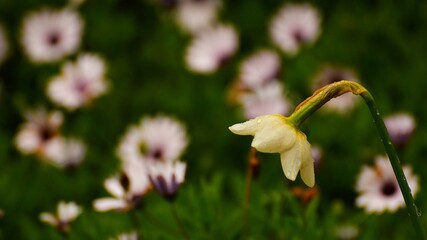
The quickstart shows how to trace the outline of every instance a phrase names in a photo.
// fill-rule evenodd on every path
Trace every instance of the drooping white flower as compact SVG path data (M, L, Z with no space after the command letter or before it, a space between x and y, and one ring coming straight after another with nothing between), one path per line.
M241 81L244 86L248 88L253 90L261 87L266 84L270 81L275 80L279 73L281 66L280 59L277 53L271 50L263 49L264 50L259 50L251 55L241 63L240 70L238 79Z
M300 172L301 177L305 184L310 187L313 187L315 182L314 173L314 165L312 157L310 144L307 140L305 134L300 131L284 116L277 114L270 114L257 117L243 123L236 124L228 128L234 133L240 135L250 135L254 136L251 146L257 149L258 151L268 153L280 153L281 161L283 170L286 177L294 182L298 173Z
M35 154L44 159L50 160L53 159L57 159L61 157L64 138L59 133L59 129L63 121L63 115L59 111L47 112L43 109L39 109L34 111L30 111L26 113L26 117L27 121L21 125L15 139L15 144L18 150L25 154Z
M75 63L67 63L63 66L61 74L54 77L47 87L47 93L51 100L57 104L71 110L90 104L95 98L107 91L107 81L105 78L106 67L103 59L97 55L93 54L83 54L78 57Z
M75 166L81 165L80 164L84 158L86 153L86 147L84 143L80 140L72 138L68 139L64 139L62 147L62 154L61 154L56 158L50 159L50 162L54 165L60 168L77 167Z
M124 233L120 234L116 237L114 238L109 239L111 240L138 240L138 236L137 232L133 231L135 232Z
M82 208L74 202L68 202L60 201L58 204L56 213L55 214L44 212L39 215L39 217L41 221L57 228L58 230L63 231L68 231L70 226L70 223L74 221L81 213L82 212Z
M66 56L75 52L80 45L84 22L78 13L70 9L56 10L46 8L38 11L32 12L26 16L23 21L22 32L22 37L21 41L25 52L30 60L36 63L48 63L58 61Z
M399 112L388 116L384 118L384 121L389 134L394 144L401 146L407 142L412 134L416 126L416 123L414 118L411 114L403 112Z
M204 29L211 27L217 20L218 11L221 3L217 0L201 0L203 1L195 0L183 0L177 5L176 14L176 18L178 23L181 27L184 30L194 34Z
M7 56L9 49L9 45L7 41L6 33L2 25L0 23L0 65L2 64Z
M284 52L290 55L294 55L298 53L303 44L311 44L315 42L320 34L321 30L321 18L317 9L308 4L285 4L273 18L269 27L270 35L274 43Z
M121 141L117 151L120 158L123 162L138 161L173 161L179 158L179 157L188 144L188 137L182 124L173 118L165 116L159 116L155 117L146 117L142 118L139 125L130 127Z
M281 83L277 81L273 81L263 86L258 87L252 92L248 92L241 94L240 98L243 108L245 117L248 119L254 118L261 115L272 114L281 114L285 115L289 112L291 105L288 100L284 97L283 93L283 89Z
M166 198L171 200L175 198L180 186L185 180L186 164L183 162L178 161L170 162L162 162L158 161L156 162L152 162L147 164L149 174L149 178L156 191Z
M355 82L359 82L357 75L352 69L333 66L331 65L326 65L318 72L313 80L312 87L314 91L329 84L337 82L343 80L347 80ZM332 99L324 105L324 109L341 113L345 113L352 109L358 102L358 97L350 93L346 93L337 98Z
M391 165L386 156L378 156L375 160L375 166L372 167L364 166L361 171L357 179L356 190L359 194L356 200L356 205L362 208L369 213L382 213L386 211L394 212L399 208L404 207L405 203L396 178ZM415 196L419 190L418 177L413 174L411 167L407 166L403 166L403 171L406 177L406 179L412 192L413 196Z
M209 28L199 32L197 34L193 39L187 49L185 57L185 61L189 70L199 73L209 74L214 72L227 60L234 54L238 47L238 35L235 29L229 25L220 25L215 27Z
M104 185L105 189L113 196L111 197L97 199L93 202L93 206L96 210L101 212L113 210L122 211L127 211L135 207L141 200L144 195L149 192L151 188L151 184L149 180L145 164L139 161L125 163L123 168L123 173L121 177L118 176L106 179Z

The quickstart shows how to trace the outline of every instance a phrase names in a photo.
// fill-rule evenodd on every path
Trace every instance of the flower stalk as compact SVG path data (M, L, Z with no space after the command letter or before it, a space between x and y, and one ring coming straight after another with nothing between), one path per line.
M384 147L392 166L394 173L396 177L412 222L419 239L427 239L427 236L420 220L421 213L416 206L410 189L400 163L398 156L390 138L387 129L375 103L373 96L361 85L355 82L343 80L326 86L314 92L312 96L308 98L300 104L297 107L288 119L297 127L312 114L323 105L331 99L339 96L345 93L350 92L356 95L360 95L368 106Z
M360 94L368 106L375 124L379 133L380 137L385 149L392 166L393 170L395 174L400 188L412 222L419 239L427 239L426 233L422 225L420 217L421 217L421 213L417 207L415 203L409 186L401 166L400 161L388 133L387 129L375 103L374 99L370 93L367 91Z
M310 116L317 110L330 100L343 94L350 92L363 98L368 106L391 164L396 177L412 222L419 239L423 239L427 240L427 237L420 218L421 214L416 206L409 186L407 182L398 157L383 120L379 113L372 95L361 85L355 82L343 80L328 85L315 91L311 96L298 105L293 113L288 118L278 114L259 116L246 122L233 125L229 129L234 133L240 135L252 135L254 138L251 145L259 151L269 153L280 153L282 166L285 176L289 179L294 181L299 171L303 182L309 187L313 187L315 183L313 161L311 155L311 147L304 133L299 130L299 126Z

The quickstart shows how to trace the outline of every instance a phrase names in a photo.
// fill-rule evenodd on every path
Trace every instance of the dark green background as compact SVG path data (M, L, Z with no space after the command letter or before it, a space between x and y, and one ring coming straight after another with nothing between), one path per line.
M0 68L2 91L0 97L0 206L6 213L0 221L0 239L104 239L135 228L132 214L139 220L144 239L183 239L171 216L169 204L153 192L144 201L144 207L129 214L119 213L96 213L91 207L93 199L108 195L102 187L103 179L118 171L119 163L114 150L129 124L136 124L142 116L162 113L175 116L185 122L191 142L182 158L188 163L187 180L175 203L184 224L192 239L239 239L243 233L242 207L247 156L251 138L232 135L226 127L244 120L239 109L231 106L226 102L227 88L237 74L237 67L240 61L257 49L272 46L268 33L268 24L272 16L285 1L224 1L220 17L222 22L233 24L239 32L240 47L236 55L217 73L207 76L190 73L186 69L182 58L191 36L181 32L175 23L170 11L151 1L89 0L78 9L86 23L80 51L98 53L107 59L111 91L95 101L94 106L66 114L65 123L62 129L65 134L80 137L88 144L87 156L81 167L75 170L65 171L43 164L34 157L23 156L14 147L13 140L25 110L39 106L55 108L45 95L46 82L59 71L61 64L33 65L23 55L19 40L21 22L27 11L39 9L43 6L65 6L65 1L26 0L20 1L0 0L0 20L6 28L11 49L10 56ZM352 2L323 0L312 2L323 15L322 34L313 46L304 48L297 56L291 58L281 54L283 68L280 77L293 104L296 105L311 94L310 80L325 63L353 68L376 99L381 113L388 114L400 111L408 111L416 117L417 128L409 143L398 151L403 163L412 164L420 179L421 190L416 200L422 210L427 209L425 187L427 160L427 113L426 109L427 91L427 3L420 1L362 1ZM354 185L362 164L372 164L373 157L384 152L366 106L360 104L345 116L318 112L304 124L303 129L311 142L322 146L324 154L322 165L315 174L320 196L306 206L290 196L288 189L294 185L302 185L300 180L293 183L283 177L278 154L261 154L262 165L260 177L253 182L248 235L255 239L334 239L335 228L344 223L350 223L360 227L360 239L414 239L414 232L404 209L394 214L366 215L354 206L356 195ZM38 220L38 214L43 211L53 211L59 200L72 200L84 206L84 211L74 224L69 235L62 235Z

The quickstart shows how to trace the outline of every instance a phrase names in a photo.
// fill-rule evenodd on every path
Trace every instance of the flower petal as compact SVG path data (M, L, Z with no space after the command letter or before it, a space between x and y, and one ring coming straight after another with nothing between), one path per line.
M301 165L301 141L297 140L294 146L294 147L287 151L282 152L280 156L281 156L281 158L282 168L286 177L291 180L294 181L300 169Z
M271 114L257 117L253 119L240 124L235 124L229 128L233 133L241 135L254 135L253 141L251 145L259 151L269 153L279 152L283 152L288 149L292 147L295 142L296 136L296 129L288 121L285 117L279 114Z
M307 186L312 187L314 186L315 182L314 163L311 152L311 148L310 144L306 139L305 134L301 140L301 147L302 145L301 154L302 159L301 161L301 165L300 174L303 181Z
M43 222L53 226L57 226L58 225L58 221L56 217L52 214L50 213L44 212L39 215L39 219Z
M112 210L117 210L124 209L127 207L127 203L125 200L112 198L102 198L100 199L96 199L93 204L93 207L98 211L102 212Z

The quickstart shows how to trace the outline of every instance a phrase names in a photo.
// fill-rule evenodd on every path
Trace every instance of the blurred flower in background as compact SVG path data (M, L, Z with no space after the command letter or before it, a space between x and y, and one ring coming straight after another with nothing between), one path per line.
M84 159L86 152L87 147L86 146L82 141L74 138L70 138L68 139L64 139L62 146L61 154L56 158L52 158L50 161L52 164L59 168L73 168L79 166Z
M158 193L159 193L164 197L169 200L173 200L178 192L180 185L185 181L186 163L178 161L170 162L162 162L158 161L147 164L149 173L149 178L152 184Z
M60 132L60 128L63 123L63 114L58 111L47 112L45 109L40 108L32 111L28 111L25 115L27 121L21 125L15 139L15 144L17 149L24 154L34 154L42 160L47 162L57 167L62 168L74 167L78 166L85 157L86 147L82 141L74 138L66 139Z
M60 75L54 77L48 85L47 88L47 93L52 101L70 111L80 107L88 105L96 98L107 91L108 85L105 77L106 71L105 61L97 55L86 53L78 56L77 60L73 63L69 62L62 67L62 71Z
M238 80L240 81L243 86L243 88L256 89L265 85L277 78L281 69L281 64L279 55L275 52L271 50L267 49L262 49L253 53L248 57L242 61L239 70Z
M285 4L272 19L269 28L271 39L284 53L291 55L295 55L299 52L302 45L315 43L321 31L321 18L317 9L309 4L303 3L301 4Z
M148 176L146 168L143 162L136 161L134 162L130 162L123 166L123 171L121 175L106 179L104 182L104 188L114 197L101 198L97 199L93 202L93 206L96 210L101 212L113 210L120 211L127 211L132 209L140 203L144 195L148 193L151 189L151 185Z
M252 92L247 92L240 95L240 101L243 107L244 115L247 119L254 118L261 115L272 114L278 114L287 115L291 109L291 105L289 101L284 97L282 84L276 80L257 88Z
M314 91L320 88L329 84L343 80L347 80L356 82L360 82L355 72L348 68L344 68L331 65L324 65L321 69L316 75L312 81L312 90ZM359 100L358 97L351 93L345 93L338 98L334 98L329 101L325 105L322 109L328 110L340 113L345 113L349 111L356 105Z
M51 213L44 212L39 215L39 217L41 221L50 225L58 229L59 231L66 232L70 230L70 225L82 212L82 208L74 202L68 202L60 201L58 204L56 213L53 214Z
M218 70L227 60L233 56L237 49L239 44L238 41L238 34L232 25L217 25L217 26L206 29L197 33L192 40L187 48L185 59L186 64L188 69L197 73L210 74Z
M385 117L384 120L387 129L391 139L392 139L393 143L400 147L404 145L409 140L413 133L416 126L415 118L410 113L402 112L398 112L400 113L395 113Z
M2 63L3 63L7 56L9 49L9 45L7 41L7 38L5 30L3 26L3 25L0 24L0 67Z
M387 157L383 156L379 156L375 158L375 165L372 167L364 166L358 176L356 187L356 191L360 194L356 200L356 205L359 207L364 208L367 213L382 213L386 211L393 212L400 208L406 206L396 178L391 165ZM403 170L407 181L411 189L413 196L417 194L419 190L418 176L414 175L410 166L403 166Z
M157 116L155 117L146 117L142 118L139 125L130 127L119 144L118 150L118 154L121 160L125 163L134 161L139 162L158 161L167 162L176 161L182 153L188 144L188 137L182 124L173 118L166 116Z
M216 24L218 12L221 5L221 2L218 0L181 0L177 6L176 13L176 18L177 22L181 28L185 31L195 34L201 30L206 29Z
M247 120L261 115L272 114L279 114L286 115L290 112L291 104L288 99L286 99L283 93L284 89L282 83L276 78L279 74L281 67L280 59L277 53L271 50L263 49L255 52L241 62L237 79L231 84L229 91L229 97L231 102L241 105L243 109L243 114Z
M42 159L48 160L61 158L62 156L63 137L60 135L59 130L63 122L63 116L61 112L57 111L48 112L44 109L40 109L29 111L25 113L26 122L21 125L15 139L16 148L21 152L25 154L35 154Z
M55 9L44 8L30 13L24 18L22 26L22 38L21 40L24 51L30 60L35 63L49 63L58 61L76 51L80 44L84 25L83 20L78 13L70 9L54 10Z

